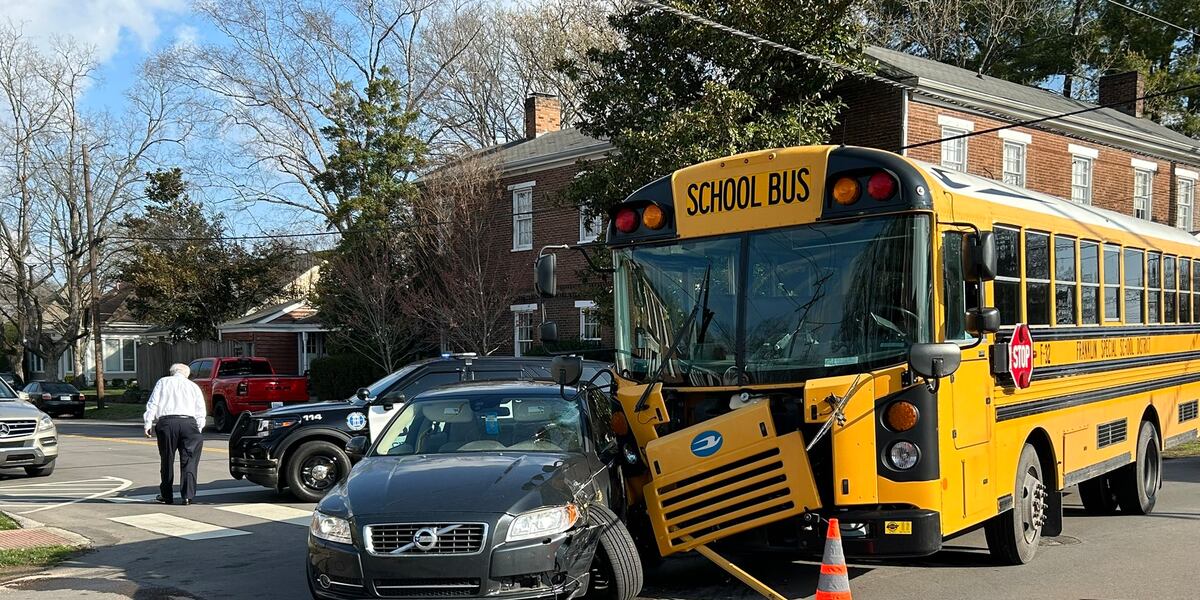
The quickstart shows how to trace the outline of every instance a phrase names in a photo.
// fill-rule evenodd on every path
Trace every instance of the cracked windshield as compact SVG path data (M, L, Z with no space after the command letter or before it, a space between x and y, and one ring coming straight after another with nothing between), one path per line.
M673 342L679 346L662 372L667 385L713 386L796 381L816 376L828 376L902 360L911 344L930 340L930 250L928 217L907 216L864 219L848 223L809 225L779 230L668 245L618 250L616 292L618 365L629 376L642 381L657 371ZM695 315L686 331L679 331L694 310Z

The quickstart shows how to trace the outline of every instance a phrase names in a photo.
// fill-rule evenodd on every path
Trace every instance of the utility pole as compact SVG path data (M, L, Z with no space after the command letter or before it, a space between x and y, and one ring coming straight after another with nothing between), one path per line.
M98 247L94 212L92 182L90 176L90 155L86 141L82 146L82 167L84 183L84 194L86 215L88 230L90 283L92 304L91 311L94 364L98 408L102 409L106 407L105 399L103 341L101 337L101 321L99 307L100 295L98 277Z

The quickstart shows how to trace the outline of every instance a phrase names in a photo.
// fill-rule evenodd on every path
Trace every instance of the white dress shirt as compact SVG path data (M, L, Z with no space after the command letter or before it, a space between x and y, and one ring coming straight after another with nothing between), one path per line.
M158 418L175 415L192 417L196 422L199 429L204 429L207 411L204 396L199 386L183 375L171 375L159 379L150 395L144 415L145 430L151 430Z

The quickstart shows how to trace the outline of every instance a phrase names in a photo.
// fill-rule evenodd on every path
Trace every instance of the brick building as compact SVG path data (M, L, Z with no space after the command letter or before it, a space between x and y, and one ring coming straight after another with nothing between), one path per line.
M880 48L867 48L867 54L878 62L879 73L904 85L858 80L846 83L838 90L846 106L830 141L897 151L913 158L1193 231L1197 228L1194 208L1200 161L1200 142L1142 117L1142 81L1136 73L1118 74L1101 79L1100 92L1102 104L1129 102L1120 109L1106 108L1045 122L1033 127L1016 127L940 143L916 144L1096 106L1058 94L990 77L948 65ZM512 276L522 290L513 306L514 346L501 352L520 351L533 345L542 314L532 291L532 264L542 246L591 240L599 224L588 224L574 207L563 205L558 196L578 171L577 160L602 158L612 146L571 129L559 129L559 104L552 96L536 95L526 101L526 138L488 150L502 166L504 200L500 210L511 211L513 227L512 247L497 250L509 252ZM559 252L560 296L546 304L546 319L559 323L560 338L594 337L610 343L612 334L591 320L586 309L594 304L572 274L586 265L578 253Z

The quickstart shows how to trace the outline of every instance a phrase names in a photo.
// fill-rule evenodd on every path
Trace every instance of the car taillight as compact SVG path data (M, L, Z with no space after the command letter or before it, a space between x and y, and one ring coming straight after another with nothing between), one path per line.
M237 395L246 395L248 392L248 383L244 381L238 383L236 390Z
M616 214L614 220L614 224L617 230L623 233L631 233L637 229L639 220L637 212L631 208L622 208Z
M889 174L885 172L878 172L871 176L868 181L867 188L867 194L877 201L883 201L892 197L896 190L897 186L895 179Z
M41 395L41 399L47 401L52 399L52 395L48 393L44 393Z

